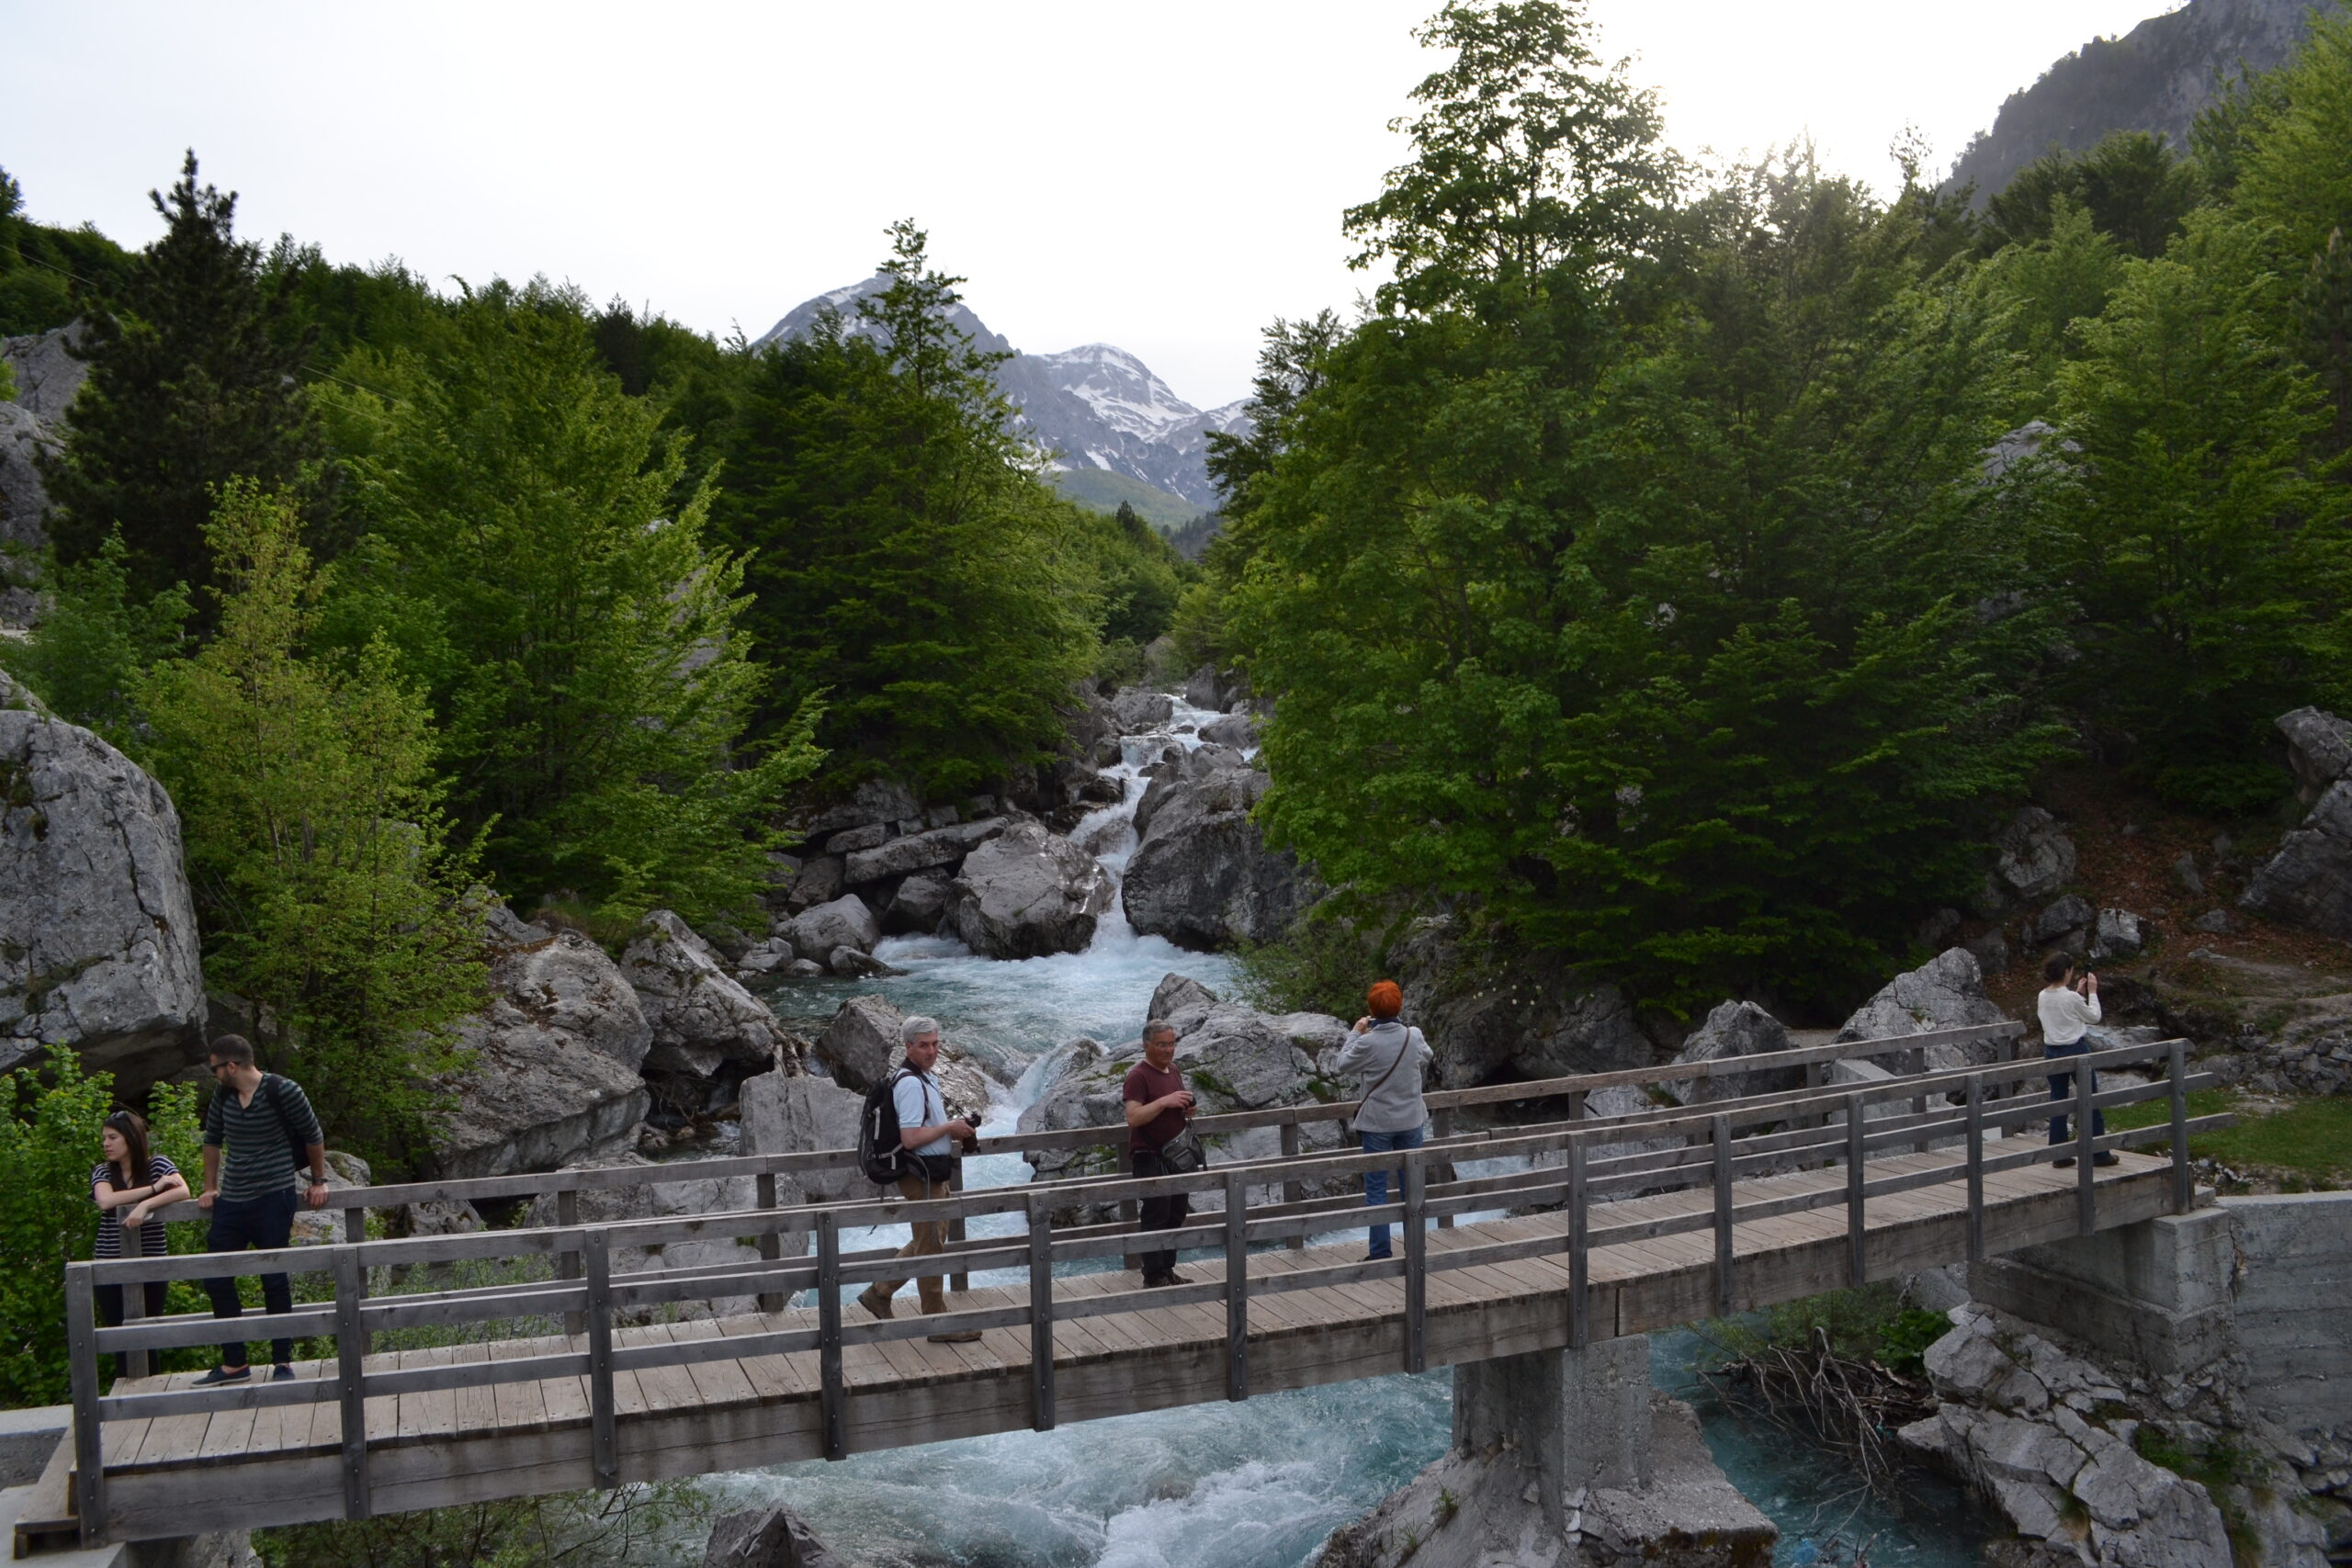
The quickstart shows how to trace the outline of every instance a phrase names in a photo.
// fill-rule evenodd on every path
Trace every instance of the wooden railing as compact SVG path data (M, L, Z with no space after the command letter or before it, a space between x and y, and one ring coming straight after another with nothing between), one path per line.
M338 1401L347 1517L371 1514L364 1410L367 1398L552 1378L587 1380L594 1477L607 1487L619 1480L614 1377L620 1371L814 1350L819 1359L823 1451L846 1455L844 1347L939 1333L1026 1325L1032 1339L1032 1423L1054 1427L1053 1344L1057 1321L1217 1301L1227 1315L1225 1397L1248 1398L1250 1301L1277 1292L1396 1278L1405 1281L1398 1370L1423 1371L1430 1274L1541 1256L1566 1256L1569 1343L1588 1339L1590 1249L1712 1227L1717 1306L1731 1307L1736 1226L1842 1203L1849 1239L1843 1284L1866 1280L1865 1207L1870 1200L1962 1179L1967 1184L1967 1258L1984 1255L1984 1178L2063 1156L2078 1159L2078 1226L2097 1230L2096 1153L2169 1138L2174 1210L2191 1204L2188 1136L2231 1119L2187 1116L2187 1094L2219 1080L2188 1074L2184 1042L2169 1041L2069 1057L1916 1074L1864 1087L1806 1089L1446 1137L1410 1152L1287 1156L1156 1179L1100 1178L972 1190L936 1200L807 1204L597 1224L68 1265L66 1278L78 1506L85 1540L103 1532L102 1422ZM1023 1213L1024 1235L951 1242L933 1269L1026 1269L1027 1301L916 1318L844 1324L842 1288L908 1273L910 1262L885 1249L842 1252L844 1228ZM1054 1226L1056 1207L1219 1190L1224 1213L1148 1236L1152 1248L1222 1247L1227 1269L1220 1280L1056 1299L1055 1265L1124 1255L1139 1238L1128 1224ZM211 1344L233 1334L335 1339L335 1379L107 1394L100 1392L99 1355ZM95 1286L272 1274L332 1275L333 1300L231 1324L196 1314L95 1328ZM505 1359L368 1371L363 1361L378 1331L554 1317L578 1319L564 1351ZM668 1303L754 1296L769 1313L814 1288L819 1324L707 1339L616 1346L616 1315ZM1248 1252L1336 1227L1401 1223L1401 1257L1250 1275ZM372 1269L573 1258L577 1271L553 1279L395 1295L369 1294ZM1566 1208L1565 1234L1429 1250L1428 1223L1495 1207L1556 1203ZM741 1265L615 1274L613 1250L725 1238L762 1248ZM1344 1179L1402 1166L1402 1193L1379 1208L1348 1195L1251 1204L1250 1190ZM1667 1218L1596 1223L1593 1204L1615 1196L1712 1185L1712 1207ZM1844 1162L1849 1179L1835 1188L1739 1201L1736 1179ZM1829 1046L1713 1063L1683 1077L1722 1077L1840 1059ZM2071 1143L1987 1153L1987 1134L2041 1124L2055 1114L2077 1119ZM2093 1111L2168 1098L2166 1123L2094 1138ZM1871 1154L1956 1143L1957 1162L1871 1178ZM1559 1162L1489 1177L1432 1180L1455 1161L1510 1156ZM2095 1071L2161 1063L2164 1078L2092 1094ZM2075 1094L2064 1102L2020 1098L2017 1091L2055 1070L2075 1072ZM780 1256L785 1237L813 1235L814 1258ZM1597 1159L1591 1151L1672 1138L1676 1144ZM1858 1043L1883 1055L1933 1040ZM1283 1112L1241 1113L1263 1126Z

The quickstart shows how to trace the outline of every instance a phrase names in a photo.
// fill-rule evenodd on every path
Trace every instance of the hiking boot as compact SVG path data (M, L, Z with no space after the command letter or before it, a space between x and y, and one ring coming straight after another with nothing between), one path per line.
M858 1304L862 1306L872 1315L880 1319L890 1319L893 1315L890 1298L879 1294L875 1287L870 1286L855 1298Z
M274 1367L271 1376L272 1382L295 1382L296 1375L290 1365L278 1364Z
M251 1366L243 1366L232 1368L220 1366L213 1369L196 1381L195 1386L203 1387L216 1386L228 1383L240 1383L249 1382L251 1377Z

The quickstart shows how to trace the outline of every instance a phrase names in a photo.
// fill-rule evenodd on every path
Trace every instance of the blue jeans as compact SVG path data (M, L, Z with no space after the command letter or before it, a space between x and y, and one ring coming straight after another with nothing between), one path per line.
M2079 1041L2071 1044L2043 1047L2045 1059L2080 1056L2091 1051L2110 1048L2114 1043L2102 1037L2098 1031L2090 1031ZM2073 1100L2075 1073L2054 1072L2049 1077L2052 1102L2067 1102ZM2069 1119L2061 1113L2051 1122L2049 1141L2052 1146L2070 1142ZM2106 1132L2103 1110L2095 1107L2093 1111L2093 1136L2102 1136ZM2092 1069L2090 1089L2094 1097L2098 1092L2096 1071Z
M1423 1145L1426 1125L1399 1132L1359 1131L1361 1148L1368 1154L1415 1149ZM1364 1187L1367 1207L1378 1207L1388 1202L1388 1171L1384 1168L1364 1173ZM1393 1256L1388 1224L1375 1223L1369 1230L1369 1258L1385 1258ZM1401 1188L1402 1171L1397 1175Z

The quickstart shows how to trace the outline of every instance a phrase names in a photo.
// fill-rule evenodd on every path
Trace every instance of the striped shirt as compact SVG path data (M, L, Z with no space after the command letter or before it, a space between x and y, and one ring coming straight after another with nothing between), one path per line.
M148 1179L119 1185L111 1162L102 1162L93 1168L90 1178L94 1201L101 1182L123 1191L162 1183L167 1178L178 1174L173 1162L163 1156L151 1156ZM96 1259L117 1259L122 1257L120 1215L124 1208L102 1209L93 1255ZM163 1257L167 1249L164 1224L159 1219L151 1217L138 1227L141 1257Z
M249 1102L241 1105L235 1089L224 1086L214 1093L206 1111L203 1144L222 1148L219 1197L232 1201L251 1200L288 1190L293 1185L298 1158L293 1144L322 1145L324 1137L313 1111L300 1087L276 1074L265 1074Z

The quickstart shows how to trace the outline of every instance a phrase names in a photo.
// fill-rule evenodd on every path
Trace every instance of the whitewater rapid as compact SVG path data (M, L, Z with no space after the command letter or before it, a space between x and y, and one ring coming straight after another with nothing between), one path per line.
M799 1511L834 1551L868 1568L1303 1568L1333 1529L1368 1510L1443 1451L1451 1438L1451 1373L1442 1370L1080 1424L1048 1433L1017 1432L705 1478L698 1484L719 1511L784 1503ZM1173 971L1230 996L1236 976L1231 960L1135 933L1115 898L1086 952L1016 961L979 959L948 937L892 938L877 953L905 975L876 980L805 982L770 994L778 1015L805 1034L819 1032L846 996L879 992L906 1012L939 1017L947 1040L983 1066L995 1091L983 1130L1005 1134L1053 1078L1065 1045L1081 1036L1110 1045L1136 1038L1158 983ZM1784 1529L1777 1563L1808 1564L1807 1540L1872 1539L1869 1562L1880 1568L1971 1568L1982 1539L1941 1510L1904 1522L1847 1496L1844 1477L1773 1434L1741 1434L1718 1411L1708 1421L1709 1440L1733 1480ZM1167 726L1123 740L1122 800L1089 815L1069 836L1120 879L1134 848L1133 817L1146 784L1140 773L1171 743L1197 746L1197 728L1221 716L1180 703ZM1687 1382L1697 1341L1686 1335L1655 1340L1654 1380L1666 1388ZM969 1187L1024 1183L1031 1172L1017 1155L989 1155L965 1162ZM845 1233L845 1249L901 1244L904 1226ZM701 1562L700 1535L670 1541L665 1563L692 1568ZM1011 1214L977 1218L974 1235L1017 1233L1021 1221ZM976 1285L1017 1282L1010 1271L974 1275Z

